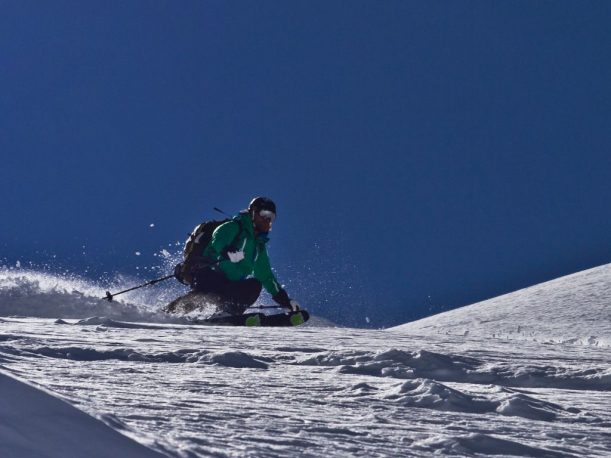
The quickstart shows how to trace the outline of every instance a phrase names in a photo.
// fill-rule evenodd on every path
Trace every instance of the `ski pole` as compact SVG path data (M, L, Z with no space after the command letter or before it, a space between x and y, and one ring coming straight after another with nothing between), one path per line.
M272 309L285 308L289 308L290 310L290 307L289 307L278 305L274 306L258 306L248 307L248 309Z
M143 284L121 291L113 294L106 290L106 296L101 299L106 299L110 302L112 301L113 297L121 294L141 288L161 282L177 276L173 274L167 276L152 280ZM220 263L223 259L210 263L199 266L203 268L211 267L216 265Z
M113 297L121 294L141 288L146 286L153 285L159 282L167 280L171 278L175 278L173 274L164 277L152 280L141 285L130 288L116 293L112 294L108 291L106 291L106 296L101 299L107 299L110 303L113 299Z
M131 291L161 282L169 279L175 277L175 275L170 275L157 279L152 280L141 285L130 288L113 294L106 290L106 295L101 299L107 299L110 303L115 296ZM222 210L214 206L214 210L227 216L230 216ZM206 265L201 267L211 267L221 262L221 260Z

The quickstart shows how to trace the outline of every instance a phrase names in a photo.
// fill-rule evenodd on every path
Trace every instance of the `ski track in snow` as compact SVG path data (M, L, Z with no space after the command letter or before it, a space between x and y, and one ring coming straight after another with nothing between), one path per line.
M246 328L191 326L166 318L136 302L114 304L112 308L96 299L100 292L89 284L64 282L32 273L2 272L0 284L0 367L53 391L120 432L170 457L231 456L273 457L280 456L418 456L438 454L465 456L498 455L544 457L611 456L611 355L609 349L608 297L610 266L605 266L536 287L531 298L525 290L516 293L515 302L507 296L496 299L495 305L472 306L388 330L373 330L321 327L277 328ZM508 329L524 325L526 309L518 306L527 303L538 321L529 322L530 332L502 336L497 327L503 318ZM572 309L556 313L550 308L585 300L592 301L579 312L586 317L584 325ZM596 335L596 339L567 338L571 334ZM87 312L112 312L105 316L86 316ZM483 322L496 323L486 329ZM85 302L85 312L77 310Z

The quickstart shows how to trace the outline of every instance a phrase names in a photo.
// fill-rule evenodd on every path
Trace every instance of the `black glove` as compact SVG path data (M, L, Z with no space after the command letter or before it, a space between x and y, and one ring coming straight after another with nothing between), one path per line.
M181 283L186 285L187 284L184 278L184 273L183 271L184 267L184 263L180 263L175 266L174 271L174 277Z
M277 294L272 297L274 301L280 305L281 306L286 308L290 308L290 299L287 293L284 289L281 289Z
M299 311L300 309L299 304L294 300L290 299L286 291L282 289L276 294L272 297L280 306L291 309L293 311Z

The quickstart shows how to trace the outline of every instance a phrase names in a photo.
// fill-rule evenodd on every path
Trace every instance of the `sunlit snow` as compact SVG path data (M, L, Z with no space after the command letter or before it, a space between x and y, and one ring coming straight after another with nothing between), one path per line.
M0 384L14 391L0 390L0 406L10 405L10 398L19 397L20 402L50 419L45 430L13 409L4 408L0 421L0 456L40 456L31 451L45 446L49 457L67 456L59 450L69 444L74 456L81 456L83 443L111 443L118 451L113 456L133 457L159 453L174 457L223 456L424 456L436 453L464 456L611 456L611 264L483 302L387 330L374 330L308 326L293 328L242 328L195 326L167 318L159 312L160 304L146 296L126 295L125 302L103 302L104 288L83 280L16 268L0 270ZM50 394L58 395L97 420L87 429L90 439L68 441L51 427L64 421L70 431L79 414L56 406ZM7 377L8 373L50 390L43 394ZM149 448L129 448L136 443L109 438L116 432ZM26 427L27 435L14 434Z

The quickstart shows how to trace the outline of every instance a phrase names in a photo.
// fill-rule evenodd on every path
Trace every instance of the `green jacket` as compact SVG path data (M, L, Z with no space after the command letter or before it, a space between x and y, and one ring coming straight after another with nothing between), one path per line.
M222 271L229 280L237 281L252 275L261 282L264 287L273 297L282 289L272 272L266 246L269 239L262 234L255 238L253 222L249 213L243 212L229 221L220 225L214 231L210 242L203 251L203 255L213 261L222 261L212 269ZM226 251L244 251L244 259L234 264L226 258Z

